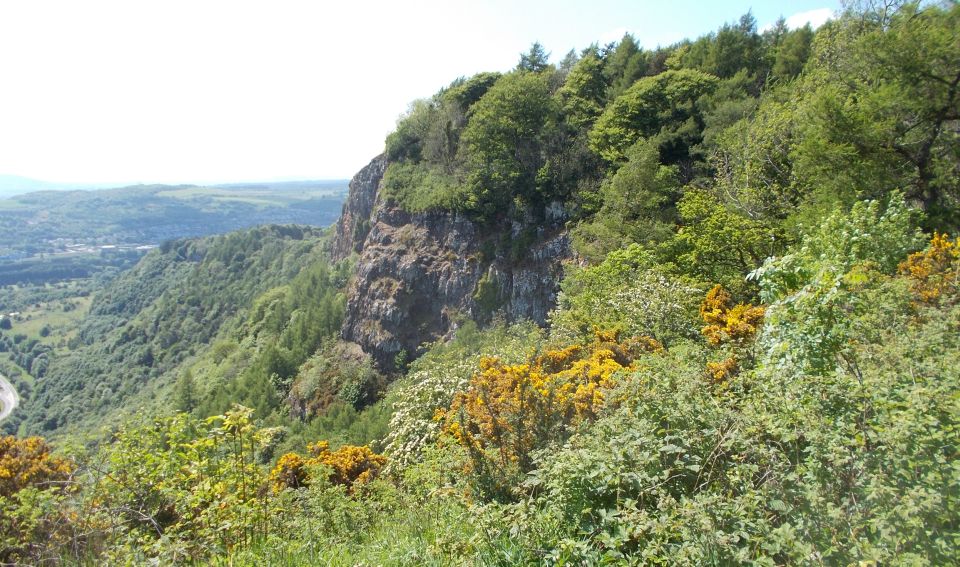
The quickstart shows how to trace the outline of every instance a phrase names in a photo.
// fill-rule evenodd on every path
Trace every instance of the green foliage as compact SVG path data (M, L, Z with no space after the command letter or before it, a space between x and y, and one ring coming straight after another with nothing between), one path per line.
M810 55L814 33L809 24L793 30L787 30L784 20L779 20L772 29L765 33L764 39L770 44L769 49L773 63L770 72L771 81L778 82L788 81L799 75Z
M640 139L655 138L660 148L662 162L669 164L677 163L686 158L690 147L699 142L699 135L703 128L701 111L697 103L699 98L713 91L717 84L717 78L701 72L692 70L670 71L639 80L609 105L597 121L590 133L591 148L602 157L611 162L621 162L626 156L626 151Z
M212 384L199 405L200 415L224 411L232 404L242 402L256 409L258 416L265 417L278 408L284 400L304 408L315 402L321 390L336 395L338 388L346 387L349 380L322 381L314 377L304 382L299 375L305 370L302 366L322 345L339 331L344 316L346 299L342 291L352 267L348 260L332 266L320 257L315 263L306 267L285 286L274 288L257 298L248 316L234 331L247 349L237 349L231 358L218 362L216 374L207 378ZM372 381L354 380L351 401L359 406L367 402L370 393L365 388L376 388ZM217 351L207 354L215 359L219 357ZM309 417L306 411L300 411L300 418ZM304 389L304 383L309 383L311 387Z
M736 24L725 24L714 34L707 35L690 44L679 59L682 68L697 69L721 78L728 78L740 72L745 71L754 76L762 77L765 73L765 62L761 36L757 32L755 18L749 12L740 18Z
M553 153L567 151L556 127L558 108L551 91L551 76L542 49L535 45L524 68L506 75L484 74L456 82L431 100L416 102L387 141L387 153L391 161L384 183L386 196L408 211L462 210L482 221L493 221L505 212L514 213L530 204L542 204L561 193L565 169L556 164L551 167Z
M884 209L875 201L857 203L848 215L836 213L805 237L794 251L779 258L770 258L750 276L759 281L763 301L770 304L767 315L768 325L761 339L768 354L768 363L792 368L796 371L822 373L831 371L838 363L857 364L850 358L851 338L851 315L871 308L858 301L857 289L873 285L875 274L891 274L908 253L919 247L921 241L913 216L900 195L894 194Z
M465 209L467 205L465 200L469 195L467 186L454 177L424 163L408 163L394 162L389 165L384 177L383 184L384 197L401 205L403 209L412 212L420 212L434 210L445 210L456 211Z
M545 128L556 112L545 75L536 73L516 73L501 77L472 108L469 121L463 132L461 150L468 165L470 193L467 197L467 206L484 218L489 218L499 211L508 210L516 198L523 202L536 201L550 197L550 188L538 184L538 174L545 163L542 147Z
M851 304L862 307L848 315L852 350L844 356L854 363L821 376L782 381L782 368L771 366L758 376L757 386L765 393L771 415L770 428L793 440L791 444L805 454L786 490L793 539L823 551L825 560L842 564L856 561L949 563L958 534L953 502L960 489L960 475L956 469L957 369L957 310L922 311L919 319L913 318L903 282L885 282L881 278L878 284L852 293ZM858 538L847 540L851 525L857 528ZM833 547L835 541L849 541L849 545Z
M420 161L423 157L423 144L435 119L436 110L435 106L431 101L423 100L418 100L413 102L404 117L398 121L396 130L386 137L386 155L392 161Z
M373 402L378 398L384 379L374 370L371 359L354 345L346 345L329 339L295 371L292 387L288 388L290 402L295 414L305 420L325 412L325 407L338 401L359 409Z
M413 103L408 111L398 122L397 129L386 138L386 155L391 162L425 163L433 168L438 168L448 174L459 165L457 154L461 131L466 123L469 110L500 78L500 73L480 73L468 79L461 78L453 82L448 88L441 91L429 100L420 100Z
M482 317L489 318L502 306L503 302L502 293L497 282L492 276L489 271L478 281L476 289L473 295L473 299L476 303Z
M569 123L578 128L589 127L601 113L606 101L607 82L603 73L604 69L604 62L600 57L596 49L589 49L579 60L568 73L563 85L557 92L563 114Z
M825 220L820 226L814 227L790 253L779 258L770 258L751 278L759 280L764 302L769 303L778 301L821 278L834 279L841 278L859 264L868 263L885 273L891 273L907 254L917 249L921 242L916 213L907 207L902 194L893 194L885 205L878 201L865 201L857 203L849 213L836 212Z
M607 100L613 100L619 96L637 80L648 74L650 54L640 48L631 34L627 33L613 49L609 45L605 50L603 75L609 85L607 91Z
M650 359L611 396L618 401L595 425L575 435L563 448L542 452L536 469L524 484L532 495L527 501L505 507L485 507L486 523L495 530L484 556L512 557L514 563L535 563L541 556L566 563L800 564L815 556L829 565L862 562L948 564L960 534L952 505L960 491L960 475L956 463L960 341L956 305L940 312L926 307L916 318L905 283L881 278L878 286L861 287L848 293L869 308L846 312L850 328L859 329L851 355L860 364L815 375L771 364L739 376L722 395L704 387L701 350L677 346L666 359Z
M544 71L548 68L549 64L548 62L550 54L546 52L543 46L538 42L534 42L531 46L527 53L522 54L519 62L517 66L517 70L538 73Z
M603 205L590 222L586 222L577 227L573 235L577 250L588 259L598 262L611 251L636 243L654 246L670 239L673 235L677 219L675 205L679 191L676 167L660 165L658 145L647 140L640 140L627 151L625 164L599 189Z
M750 118L735 123L716 137L717 150L713 158L716 174L715 190L729 207L752 219L781 219L789 216L803 199L793 179L791 152L795 143L796 119L794 108L798 101L785 96L782 91L769 91L763 95L757 112Z
M696 319L697 307L704 290L694 282L674 275L657 265L653 255L639 245L634 244L624 249L613 251L598 265L585 268L571 267L561 284L561 293L558 299L558 307L551 317L551 334L554 339L565 342L590 339L595 328L608 329L620 329L626 336L648 336L668 345L679 339L695 337L698 331Z
M188 369L179 376L174 386L174 407L177 412L191 412L197 406L197 389L192 372Z
M388 467L400 470L418 461L423 451L438 439L442 424L436 417L438 410L449 408L455 393L464 389L477 368L482 356L496 356L507 362L521 362L527 354L537 349L542 341L542 331L530 322L508 326L498 324L481 331L473 323L468 323L459 329L454 339L449 343L436 345L423 356L412 363L407 375L396 384L393 399L394 410L386 443L385 453L390 459Z
M960 119L960 94L956 87L960 65L960 40L955 32L960 21L960 6L953 3L940 6L909 3L890 15L884 25L851 15L821 30L814 41L814 65L808 78L815 90L810 96L804 136L796 151L797 166L810 187L840 195L852 193L858 198L881 198L895 188L903 190L908 200L918 204L927 212L933 227L955 228L957 200L960 196L956 175L960 154L956 132L949 125Z
M184 364L205 349L222 330L232 325L255 297L283 282L289 282L305 267L322 259L322 248L318 230L298 227L263 227L206 239L173 241L147 255L141 264L112 281L102 292L98 293L80 327L80 337L84 343L69 353L51 358L45 372L50 379L39 382L29 404L23 405L24 431L51 431L97 415L99 420L112 411L131 409L131 400L139 398L143 404L146 385L170 387L185 368ZM285 330L284 340L276 348L298 354L312 342L320 343L317 335L339 326L343 300L335 291L319 289L323 269L314 267L291 285L290 297L309 301L315 308L302 313L318 326L301 321ZM282 314L293 318L293 303L283 305ZM202 376L196 376L199 394L205 389ZM235 398L209 413L227 410ZM344 272L328 277L343 284Z
M514 500L516 483L533 469L533 459L535 452L564 441L581 425L595 418L621 373L631 369L642 354L663 351L662 345L646 337L619 339L617 332L598 332L590 343L566 345L531 357L519 364L505 364L497 358L483 357L463 391L457 392L449 409L443 412L446 433L467 451L466 472L472 491L486 500Z
M106 561L137 558L166 562L194 561L248 546L254 539L263 537L271 530L270 518L276 511L273 503L263 501L260 495L267 473L257 462L262 451L273 439L270 431L257 429L250 421L251 409L238 406L226 414L201 421L189 418L185 414L137 426L127 426L116 432L112 441L86 468L81 493L69 505L77 514L74 521L85 529L86 539L72 542L79 547L83 545Z
M851 10L815 32L779 24L759 35L750 14L708 36L654 51L643 51L629 34L616 44L570 54L554 69L536 43L514 72L459 79L430 99L416 102L387 141L388 166L381 197L408 211L455 211L485 222L483 244L481 264L505 257L522 269L526 250L570 214L580 261L569 263L548 332L526 321L509 325L496 320L500 292L490 274L472 291L484 329L463 321L452 341L428 345L419 360L397 360L407 374L389 386L358 346L337 341L352 265L325 262L316 232L297 228L268 228L221 238L168 243L100 292L68 359L35 332L14 321L13 333L0 334L0 368L21 386L33 380L15 367L36 372L39 404L25 409L29 429L55 428L84 415L156 396L146 415L169 403L211 419L181 415L120 426L115 436L75 458L78 466L59 491L32 484L0 498L4 560L104 563L344 564L598 564L761 565L954 564L960 541L957 506L960 495L960 326L955 241L938 234L922 254L918 224L956 225L957 6L894 3L878 14ZM379 468L381 449L391 460L377 480L358 484L343 481ZM621 344L597 327L648 337ZM270 483L267 471L274 467L296 482ZM329 460L296 456L319 439L316 454ZM6 289L0 296L22 302L32 295ZM240 399L256 409L228 409Z
M701 190L692 190L687 192L678 204L682 226L676 236L675 243L676 249L668 252L676 255L676 265L689 275L703 281L719 283L739 296L749 297L756 291L745 280L746 275L761 264L765 259L782 249L784 237L781 229L772 223L750 219L727 208L711 193Z

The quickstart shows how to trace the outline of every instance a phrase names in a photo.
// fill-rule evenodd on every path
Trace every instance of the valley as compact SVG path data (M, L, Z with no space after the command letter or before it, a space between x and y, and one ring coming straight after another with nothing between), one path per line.
M262 224L281 223L327 226L336 220L346 188L345 180L238 184L210 187L186 186L136 186L116 189L29 193L0 200L0 285L31 282L42 283L89 276L109 267L127 268L145 252L167 240L178 238L222 233Z

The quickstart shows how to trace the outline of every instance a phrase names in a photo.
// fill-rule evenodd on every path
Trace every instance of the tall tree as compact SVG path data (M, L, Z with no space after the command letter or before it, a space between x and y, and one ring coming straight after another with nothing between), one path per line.
M960 4L953 3L944 7L908 4L881 23L848 16L818 32L815 53L817 62L808 81L812 91L804 140L796 152L801 175L811 187L822 187L840 194L853 190L859 198L875 198L901 187L910 201L924 208L933 226L956 229L960 192L960 60Z
M602 157L612 162L619 162L624 159L626 150L640 139L656 136L661 148L661 160L668 165L684 161L688 156L690 147L698 143L703 129L702 114L698 104L700 98L716 89L718 81L716 77L698 71L685 69L677 71L672 70L653 77L647 77L638 81L623 94L610 104L599 118L590 133L591 147Z
M198 398L195 381L191 370L188 369L180 374L175 384L173 397L174 405L177 411L190 413L196 407Z
M563 85L558 92L561 106L567 122L578 128L591 124L602 112L606 96L607 84L604 74L604 65L596 49L596 47L585 52L581 58L570 71Z
M534 42L531 46L527 53L521 54L520 60L517 66L517 70L535 72L540 72L546 69L549 65L549 54L539 42Z
M469 169L469 182L472 188L468 206L483 217L506 211L518 198L521 202L535 200L538 194L548 189L537 185L538 172L544 164L543 137L547 134L545 127L555 114L555 103L550 95L547 78L542 74L521 72L504 75L474 106L469 121L462 135L461 149Z

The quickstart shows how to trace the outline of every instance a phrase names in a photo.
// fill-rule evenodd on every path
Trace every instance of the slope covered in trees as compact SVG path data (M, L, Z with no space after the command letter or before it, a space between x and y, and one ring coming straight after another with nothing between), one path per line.
M297 268L215 299L246 306L243 314L203 334L175 311L190 303L127 299L119 279L104 318L143 332L155 366L176 365L177 415L126 421L101 445L52 458L38 440L0 455L0 467L41 472L8 485L0 495L2 560L46 558L187 562L228 556L234 564L842 564L954 564L960 540L960 427L960 242L957 238L960 159L960 6L906 4L849 11L816 31L778 26L759 34L750 15L703 38L647 52L628 36L615 45L590 47L554 66L536 44L513 71L464 78L412 107L389 137L382 197L404 210L463 215L495 232L538 222L551 210L562 209L581 261L568 265L549 324L462 321L455 336L425 347L423 357L398 364L402 375L380 376L363 352L335 339L351 260L332 266L321 255L297 255ZM192 354L153 329L197 333L213 345ZM174 279L217 267L212 243L198 271L163 269ZM137 268L178 260L158 252Z
M135 404L163 405L165 401L150 402L188 361L205 352L214 338L233 326L260 294L293 281L306 267L319 263L323 255L319 229L269 226L205 239L171 241L146 256L135 268L122 274L97 294L87 316L82 320L73 350L61 356L54 356L38 375L33 393L6 428L22 427L27 432L47 432L87 420L102 420L105 414ZM322 294L326 279L315 287L320 295L316 300L313 334L330 335L339 323L337 300ZM328 278L325 267L317 277Z

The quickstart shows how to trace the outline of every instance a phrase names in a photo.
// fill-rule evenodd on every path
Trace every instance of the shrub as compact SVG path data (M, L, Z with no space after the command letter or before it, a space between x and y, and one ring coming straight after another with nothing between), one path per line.
M912 254L898 266L899 272L908 276L911 280L912 291L924 302L934 303L944 295L955 296L960 288L960 238L951 241L946 234L935 233L927 249Z
M305 459L296 453L282 455L269 475L275 489L296 488L309 485L313 475L320 471L324 478L332 484L345 486L351 488L354 483L365 483L374 479L386 463L386 457L375 453L367 446L360 447L345 445L332 452L327 441L320 441L307 447L311 457Z
M505 364L496 358L482 357L479 367L464 391L456 394L448 411L438 413L436 418L445 420L446 431L468 451L470 468L482 493L487 497L506 498L517 475L531 471L534 451L567 437L578 424L594 418L605 400L605 392L613 385L615 374L630 367L640 353L661 351L663 346L651 339L639 338L618 342L616 333L598 333L593 343L587 346L575 345L547 351L525 363Z

